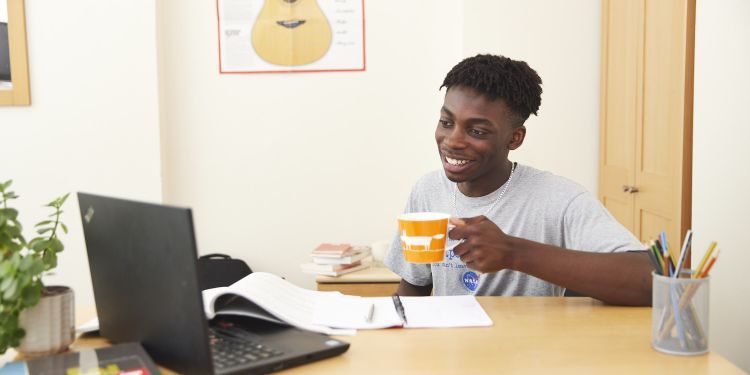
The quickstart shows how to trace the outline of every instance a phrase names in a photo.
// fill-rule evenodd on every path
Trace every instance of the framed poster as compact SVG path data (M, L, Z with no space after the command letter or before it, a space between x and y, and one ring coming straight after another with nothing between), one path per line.
M0 0L0 106L30 106L30 87L29 82L26 37L24 0Z
M265 73L343 71L365 71L365 37L364 0L217 0L220 73Z

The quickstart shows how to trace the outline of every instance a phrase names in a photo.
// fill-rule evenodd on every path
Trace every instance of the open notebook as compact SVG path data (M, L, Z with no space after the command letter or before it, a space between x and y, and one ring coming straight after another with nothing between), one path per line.
M363 297L344 295L338 292L324 292L305 289L297 286L270 273L255 272L227 287L215 288L203 291L204 308L208 319L218 315L243 315L288 324L303 329L329 334L353 334L355 329L375 329L395 327L416 328L489 326L493 323L473 296L402 297L403 311L406 318L406 324L399 313L392 297Z

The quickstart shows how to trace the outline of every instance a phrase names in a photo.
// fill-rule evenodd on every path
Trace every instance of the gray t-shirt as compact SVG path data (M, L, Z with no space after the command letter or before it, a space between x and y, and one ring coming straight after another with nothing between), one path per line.
M405 212L444 212L456 217L471 217L484 215L494 222L505 234L568 249L597 252L615 252L644 249L638 240L626 229L614 219L595 197L578 184L565 178L527 166L518 164L505 193L489 212L485 212L502 192L504 185L484 197L467 197L458 190L456 184L447 179L442 169L432 172L422 177L413 187ZM385 261L387 266L409 283L422 286L433 284L433 295L508 295L557 296L564 294L563 288L521 272L508 270L484 274L469 268L449 249L442 263L422 264L409 263L404 260L399 236L398 230ZM445 247L450 248L457 241L449 240Z

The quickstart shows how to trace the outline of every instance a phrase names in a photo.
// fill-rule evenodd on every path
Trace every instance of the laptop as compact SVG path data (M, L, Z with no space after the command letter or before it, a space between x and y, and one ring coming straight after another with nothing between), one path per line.
M321 334L251 318L241 317L206 319L196 271L197 249L190 209L113 198L78 192L78 197L101 335L115 343L139 341L158 364L185 374L267 373L338 355L346 351L350 344Z

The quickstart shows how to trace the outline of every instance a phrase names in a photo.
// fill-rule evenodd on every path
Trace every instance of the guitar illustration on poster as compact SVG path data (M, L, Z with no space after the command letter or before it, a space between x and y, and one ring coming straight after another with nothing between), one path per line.
M252 30L252 44L256 53L264 60L274 65L293 66L305 65L318 60L326 54L330 47L332 39L332 32L328 20L315 0L266 0L256 20Z
M217 0L219 51L219 67L221 73L260 73L358 71L365 71L365 33L364 0Z

